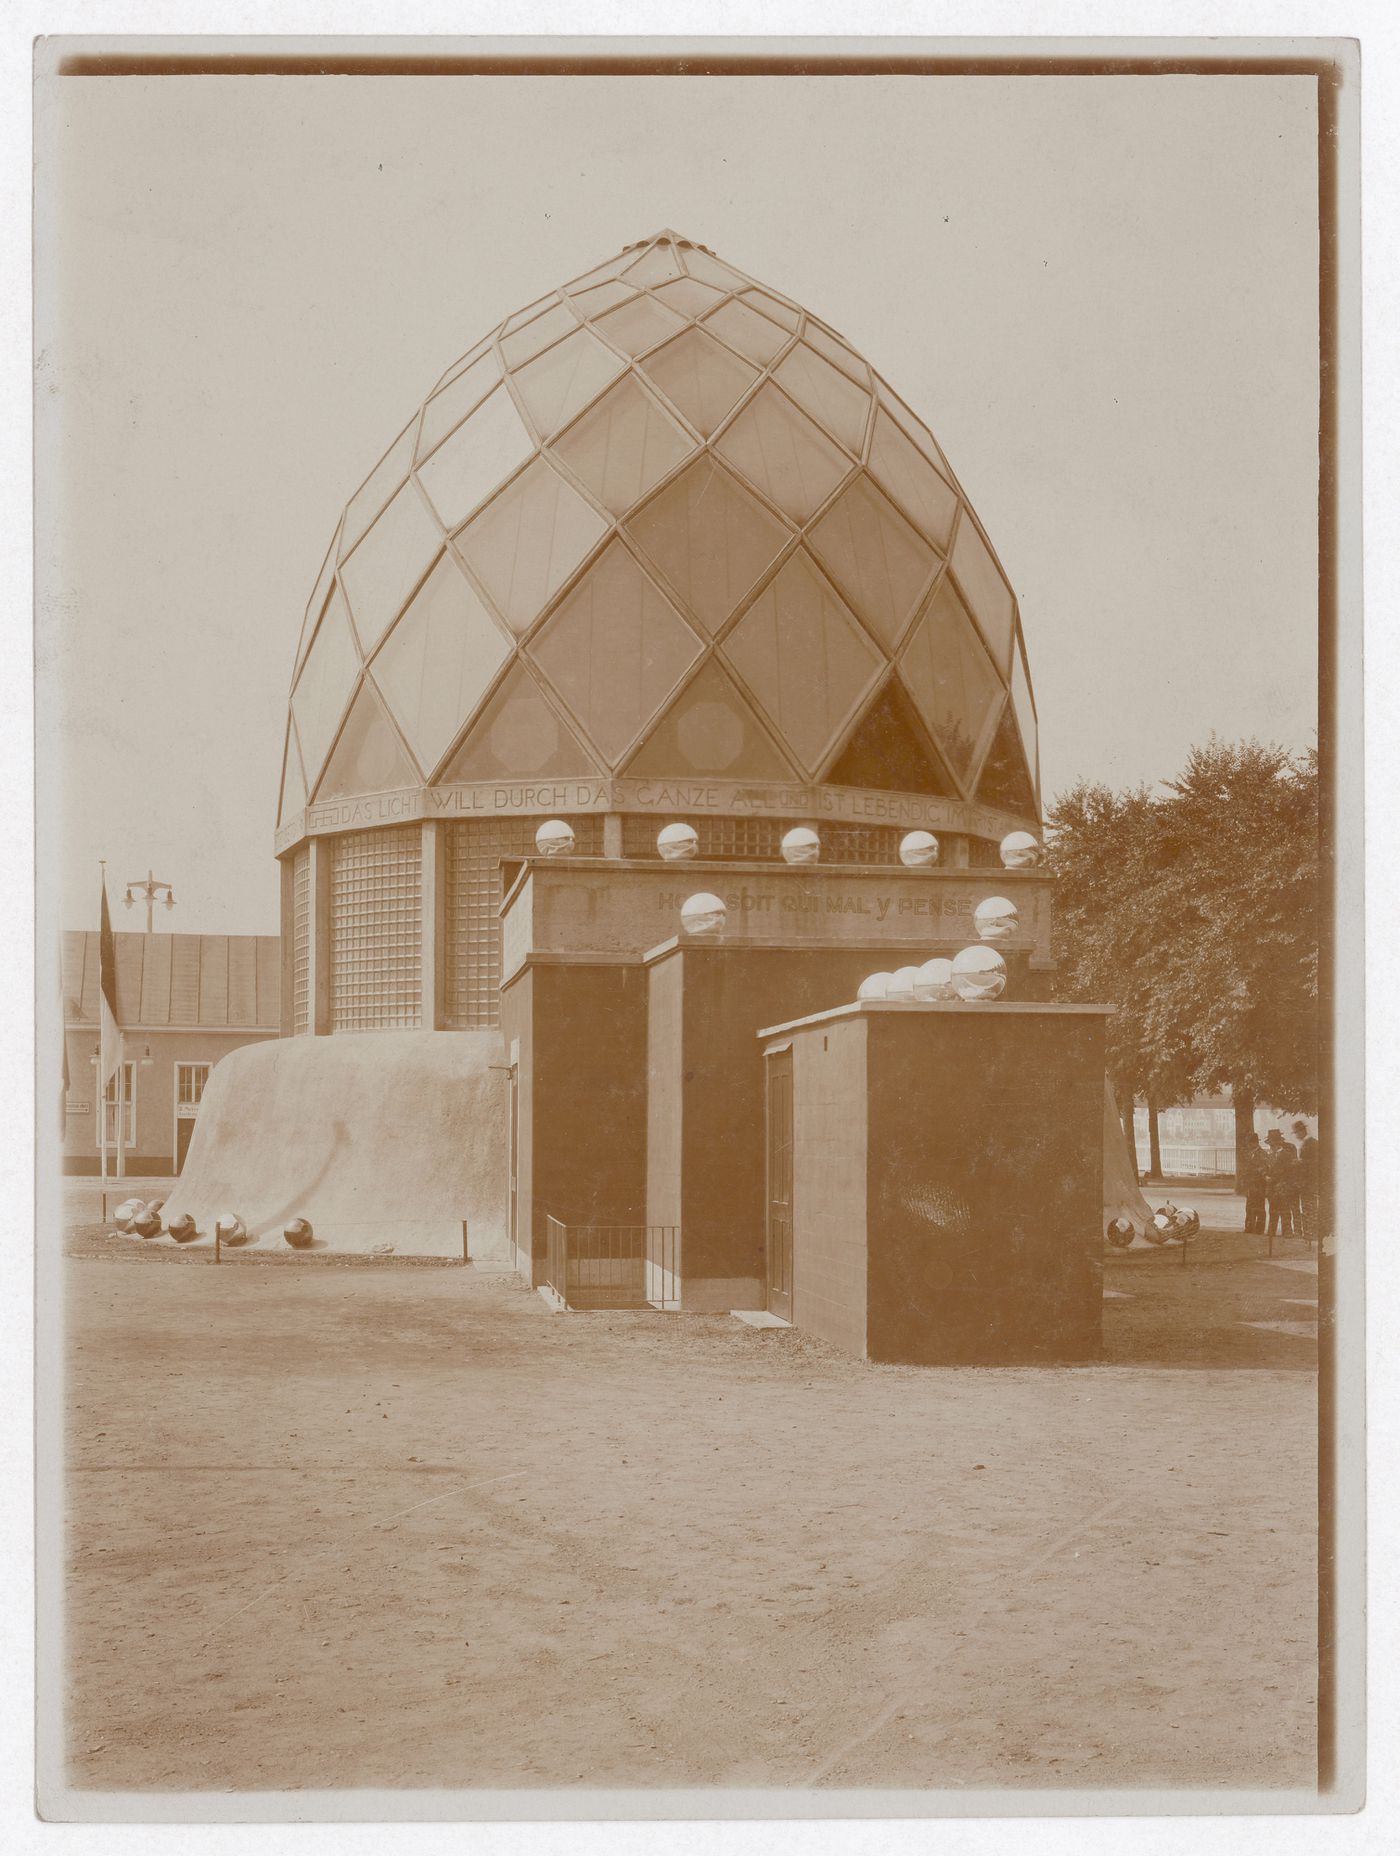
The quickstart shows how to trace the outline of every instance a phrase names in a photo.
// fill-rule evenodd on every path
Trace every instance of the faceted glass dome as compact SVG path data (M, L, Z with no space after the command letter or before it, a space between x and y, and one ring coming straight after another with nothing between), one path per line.
M449 369L348 503L308 605L293 675L279 820L285 826L309 803L405 788L550 776L715 778L824 784L971 799L1030 819L1039 817L1036 719L1014 593L931 432L832 328L701 248L667 230L514 314Z

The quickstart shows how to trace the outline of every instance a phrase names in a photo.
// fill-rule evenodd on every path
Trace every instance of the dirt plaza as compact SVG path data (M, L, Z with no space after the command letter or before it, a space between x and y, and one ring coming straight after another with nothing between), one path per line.
M70 1233L66 1269L67 1698L70 1782L81 1787L156 1790L412 1787L1309 1786L1314 1782L1316 1273L1301 1245L1270 1261L1242 1234L1204 1236L1189 1255L1114 1259L1105 1267L1105 1359L1091 1366L1007 1370L871 1367L788 1329L757 1330L725 1316L554 1313L513 1275L440 1267L162 1255L89 1226Z

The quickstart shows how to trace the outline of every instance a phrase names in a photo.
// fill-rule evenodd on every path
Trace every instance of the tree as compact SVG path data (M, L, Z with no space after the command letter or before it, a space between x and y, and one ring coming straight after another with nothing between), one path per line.
M1056 879L1056 998L1066 1001L1110 1003L1117 1007L1107 1031L1108 1071L1131 1151L1134 1101L1141 1096L1148 1104L1152 1159L1149 1172L1161 1173L1157 1112L1190 1095L1193 1053L1188 1039L1162 1036L1150 1023L1159 924L1161 852L1157 805L1145 787L1116 795L1104 786L1082 783L1056 802L1048 815L1047 860Z
M1294 755L1253 741L1231 746L1214 741L1193 751L1161 810L1175 865L1192 891L1190 932L1164 950L1160 1014L1195 1024L1195 1083L1201 1089L1228 1087L1235 1105L1237 1171L1253 1135L1253 1105L1263 1101L1288 1112L1316 1109L1319 1071L1318 951L1320 894L1317 754Z
M1252 742L1212 742L1191 752L1182 775L1156 795L1141 787L1122 794L1084 782L1056 801L1047 814L1047 859L1056 878L1057 998L1114 1003L1118 1008L1109 1030L1109 1072L1130 1126L1132 1098L1145 1097L1155 1127L1156 1112L1199 1091L1229 1087L1235 1107L1237 1172L1258 1100L1289 1110L1315 1106L1318 1071L1318 803L1316 758Z

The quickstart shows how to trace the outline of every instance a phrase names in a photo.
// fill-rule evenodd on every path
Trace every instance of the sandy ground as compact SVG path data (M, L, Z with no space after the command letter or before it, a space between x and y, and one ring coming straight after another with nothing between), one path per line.
M1304 1785L1314 1782L1314 1345L1306 1335L1316 1277L1255 1260L1260 1240L1202 1239L1185 1270L1173 1256L1118 1259L1106 1270L1106 1361L1093 1367L998 1371L869 1367L788 1330L757 1331L726 1317L553 1313L515 1278L464 1269L241 1260L222 1268L91 1231L74 1235L68 1267L68 1692L71 1782L101 1788L653 1786Z

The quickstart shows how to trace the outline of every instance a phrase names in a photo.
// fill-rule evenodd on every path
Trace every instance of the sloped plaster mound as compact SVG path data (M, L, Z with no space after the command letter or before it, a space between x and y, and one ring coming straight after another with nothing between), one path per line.
M469 1255L476 1260L507 1260L507 1081L500 1033L404 1031L285 1039L240 1049L222 1060L211 1074L183 1173L163 1209L166 1225L186 1211L194 1217L203 1241L212 1241L215 1218L228 1211L242 1216L256 1246L287 1251L282 1228L296 1216L312 1222L316 1250L462 1258L465 1222Z

